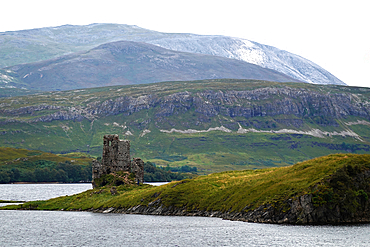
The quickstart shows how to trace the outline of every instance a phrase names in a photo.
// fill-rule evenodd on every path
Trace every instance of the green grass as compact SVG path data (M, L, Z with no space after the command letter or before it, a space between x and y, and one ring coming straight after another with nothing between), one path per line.
M153 127L151 132L142 137L138 136L142 130L134 127L128 127L135 136L126 136L131 142L131 155L163 166L169 165L174 167L186 165L198 167L198 174L206 174L230 170L236 170L285 166L313 158L335 153L345 152L368 153L369 145L353 138L336 136L331 138L320 138L304 135L261 133L253 133L241 134L216 131L206 133L188 134L173 133L169 134L160 132ZM116 122L123 126L123 116L119 115L95 120L92 126L86 119L81 122L67 121L57 121L42 123L28 124L14 123L5 130L14 132L9 140L6 135L0 136L3 146L15 147L32 150L40 150L53 153L84 153L86 157L102 155L102 137L108 133L117 133L121 138L125 138L123 127L114 126L110 123ZM370 127L354 125L365 137ZM135 116L124 117L124 122L135 121ZM181 160L167 159L172 156L183 156ZM12 155L13 159L25 156L20 153ZM52 159L60 160L68 157L56 156ZM343 143L351 149L344 148Z
M336 154L317 158L286 167L272 168L255 170L233 171L212 174L178 182L174 182L158 187L153 187L148 185L134 186L117 186L118 195L111 195L109 188L105 187L87 191L77 195L61 197L44 201L32 202L17 206L7 206L6 209L28 208L44 210L84 210L114 207L115 208L128 208L138 205L146 205L160 198L162 203L167 207L172 206L189 210L226 211L242 211L246 208L250 210L267 203L278 204L287 199L314 192L315 185L324 183L327 179L341 169L350 166L357 166L361 169L370 170L370 155Z

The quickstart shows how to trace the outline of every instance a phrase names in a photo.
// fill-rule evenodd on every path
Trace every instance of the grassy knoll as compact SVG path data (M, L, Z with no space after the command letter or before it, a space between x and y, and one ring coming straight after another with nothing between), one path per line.
M362 171L370 169L370 155L342 154L337 154L317 158L286 167L272 168L255 170L233 171L212 174L178 182L174 182L158 187L153 187L149 185L133 186L122 185L117 187L117 193L113 196L109 187L103 187L81 193L77 195L61 197L44 201L29 202L22 205L9 206L5 209L17 209L24 208L44 210L84 210L114 207L115 208L128 208L139 205L147 205L160 199L162 205L183 208L190 210L223 211L240 212L254 209L266 203L277 204L287 199L306 194L315 194L322 205L324 200L318 197L320 188L327 190L325 183L329 178L344 169ZM359 191L359 195L365 197L367 191ZM336 179L339 181L343 176Z

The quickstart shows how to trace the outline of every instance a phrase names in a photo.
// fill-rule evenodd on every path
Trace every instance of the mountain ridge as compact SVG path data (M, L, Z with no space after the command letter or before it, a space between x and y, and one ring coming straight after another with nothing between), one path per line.
M298 80L312 83L325 84L336 84L345 85L343 82L319 66L310 61L299 56L273 47L260 44L249 40L224 36L210 36L190 34L185 34L163 33L149 30L134 26L119 24L92 24L85 26L76 26L68 25L57 27L44 28L10 32L0 33L0 42L2 45L0 52L0 68L23 63L32 62L48 59L69 53L91 49L96 46L109 42L121 40L143 42L158 45L164 48L187 52L193 52L227 57L242 60L275 70L293 77Z
M5 68L4 74L8 73L10 77L18 79L20 83L7 83L16 87L20 84L27 89L48 91L77 89L117 85L151 83L165 81L182 81L200 79L232 78L266 80L283 82L296 80L290 77L275 71L242 61L216 56L174 51L146 43L129 41L118 41L104 44L85 52L78 52L48 60L27 64L22 64Z

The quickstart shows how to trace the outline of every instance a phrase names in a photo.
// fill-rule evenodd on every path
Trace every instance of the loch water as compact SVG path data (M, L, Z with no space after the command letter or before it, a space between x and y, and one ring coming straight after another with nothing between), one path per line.
M140 215L108 214L84 212L40 211L12 211L0 210L0 246L370 246L370 224L331 226L301 226L262 224L223 220L218 218L195 217L157 216ZM60 189L62 195L77 193L91 188L91 185L85 184L85 189L83 184L67 184L49 185L41 184L39 185L23 185L31 188L32 192L41 191L39 199L43 199L48 192L41 192L51 187L56 191ZM10 189L11 185L0 185L0 200L29 200L24 198L8 197L11 190L25 189L25 187L17 185ZM51 197L55 197L55 193L50 192Z
M52 183L48 184L46 183L44 184L0 184L0 200L19 201L25 201L46 200L52 198L63 196L76 194L93 188L91 183L78 183L66 184Z

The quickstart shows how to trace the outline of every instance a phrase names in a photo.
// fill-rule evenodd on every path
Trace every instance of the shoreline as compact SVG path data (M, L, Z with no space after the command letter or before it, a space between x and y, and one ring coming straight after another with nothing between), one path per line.
M50 211L84 212L100 213L105 214L111 213L120 214L158 215L165 216L185 216L208 217L213 217L220 218L224 220L239 221L254 223L276 224L299 225L323 225L366 224L370 224L370 216L364 212L359 214L350 216L338 214L328 207L324 206L318 207L314 207L312 203L312 196L307 194L296 198L283 201L278 207L270 204L264 204L253 210L248 211L247 207L240 212L234 211L235 212L228 211L224 212L220 211L212 211L193 209L189 210L186 206L179 208L171 205L167 207L163 203L161 197L153 201L146 205L141 204L127 208L104 207L85 209L55 209ZM49 211L49 210L38 209L32 205L22 204L28 202L18 202L20 207L11 209L0 208L0 210L34 210ZM283 208L289 208L286 212Z
M73 183L59 182L15 182L11 183L5 183L8 184L91 184L91 182L77 182Z
M250 212L243 213L241 212L229 212L211 211L193 210L189 211L185 208L165 207L161 205L158 207L152 207L141 205L139 205L128 209L120 208L112 208L114 207L95 209L83 210L80 211L86 212L98 213L107 214L113 213L114 214L127 214L148 215L169 216L173 216L202 217L211 217L220 218L224 220L239 221L251 223L273 224L282 225L280 224L289 225L343 225L366 224L370 224L370 219L362 221L352 220L353 221L333 222L293 222L287 218L278 221L271 219L264 219L262 216L267 214L264 211L262 206L259 208ZM81 210L71 210L74 211L79 211ZM64 211L63 209L58 211Z
M305 226L309 225L311 226L330 225L334 226L343 225L349 225L370 224L370 219L359 220L353 219L344 221L328 222L293 222L286 218L282 220L265 219L260 216L266 216L266 212L263 210L267 207L262 206L255 210L248 212L226 212L216 211L194 210L188 211L186 208L166 207L162 205L155 207L142 205L138 205L127 209L123 208L113 208L115 207L81 210L82 209L66 210L41 210L33 208L4 209L0 209L1 210L14 210L37 211L46 211L87 212L105 214L126 214L167 216L171 216L202 217L210 217L221 218L222 220L239 221L250 223L271 224L280 225Z
M349 224L370 223L370 202L369 198L370 160L370 155L359 155L340 154L326 156L283 168L273 168L255 171L236 171L213 174L192 179L183 180L158 187L148 185L142 186L125 185L116 187L114 181L104 187L94 189L72 196L62 196L51 200L30 202L19 206L10 206L3 209L82 211L102 213L117 213L151 215L216 217L229 220L262 223L304 225Z

